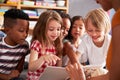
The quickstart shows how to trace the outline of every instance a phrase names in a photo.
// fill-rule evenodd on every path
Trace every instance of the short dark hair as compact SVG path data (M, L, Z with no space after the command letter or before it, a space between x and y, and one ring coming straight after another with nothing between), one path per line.
M66 18L70 19L71 22L71 18L70 15L64 12L58 12L62 18Z
M29 18L28 14L19 9L9 9L9 10L5 12L4 16L4 20L3 27L10 27L14 26L17 22L17 19L29 20Z
M21 10L19 9L9 9L9 10L5 12L4 17L5 18L18 19L30 20L29 19L29 18L28 14L27 14Z

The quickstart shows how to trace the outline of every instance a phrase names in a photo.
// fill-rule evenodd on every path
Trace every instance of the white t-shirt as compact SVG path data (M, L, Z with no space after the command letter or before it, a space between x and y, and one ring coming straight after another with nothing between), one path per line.
M83 62L87 62L88 59L90 65L101 65L99 66L104 67L106 64L106 59L107 53L111 39L111 36L110 35L106 35L105 38L104 42L102 46L103 47L97 47L93 42L91 38L87 33L86 36L85 35L83 39L82 37L82 42L79 46L78 49L78 53L79 51L82 55L80 61L80 62L85 63Z

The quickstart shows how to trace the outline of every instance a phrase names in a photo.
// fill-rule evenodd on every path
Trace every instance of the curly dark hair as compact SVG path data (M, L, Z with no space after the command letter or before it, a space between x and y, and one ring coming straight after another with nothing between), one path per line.
M70 15L64 12L58 12L62 18L68 18L71 22L71 18Z

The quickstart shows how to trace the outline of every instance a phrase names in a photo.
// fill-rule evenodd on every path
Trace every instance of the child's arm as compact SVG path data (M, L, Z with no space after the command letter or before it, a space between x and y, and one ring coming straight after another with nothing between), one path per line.
M73 53L77 54L76 55L76 59L79 63L79 60L81 56L81 54L77 51ZM68 64L68 65L72 63L71 62L69 59Z
M76 64L71 64L66 67L66 69L70 77L70 80L105 80L109 80L109 72L106 74L94 77L88 78L86 79L85 74L82 68L82 65L78 63L74 63Z
M61 68L62 64L62 54L60 54L57 56L61 59L59 60L57 60L57 62L56 66L60 66Z
M15 77L16 77L20 76L17 74L20 74L18 70L12 70L10 74L1 74L0 72L0 80L9 80Z
M79 63L78 58L77 60L77 55L76 54L71 46L72 45L68 42L66 42L65 44L64 42L64 47L65 45L64 50L65 52L68 56L70 60L71 64L78 63Z
M29 64L28 68L30 71L34 71L38 69L38 68L42 66L43 62L44 64L43 58L40 57L38 60L38 55L37 51L33 50L31 50L30 55Z
M28 67L30 71L34 71L40 68L43 64L45 62L53 64L56 64L56 61L61 59L55 55L51 54L47 54L42 56L39 58L38 59L38 55L37 51L33 50L31 50L29 63L29 67Z
M86 78L84 72L82 68L82 65L78 63L74 63L76 64L69 64L66 68L67 71L70 77L70 80L86 80Z
M8 74L1 74L0 72L0 80L7 80L11 79Z
M23 69L25 60L25 56L23 57L22 58L19 62L16 68L16 70L17 70L21 73Z
M86 80L109 80L109 73L106 74L94 77L89 78Z
M22 58L19 62L16 68L16 70L12 70L10 74L0 74L0 80L10 80L11 78L18 77L23 69L24 61L25 57L22 57Z

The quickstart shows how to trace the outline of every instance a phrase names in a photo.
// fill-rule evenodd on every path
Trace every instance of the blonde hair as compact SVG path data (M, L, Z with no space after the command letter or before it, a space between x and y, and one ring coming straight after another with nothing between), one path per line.
M62 27L62 19L59 14L55 11L51 10L48 10L44 12L40 15L38 20L33 31L33 35L31 43L32 42L35 40L38 40L41 44L43 47L44 47L50 44L50 42L47 35L48 25L48 23L52 20L54 20L61 24ZM55 41L55 47L59 47L57 46L61 47L62 46L60 37L58 37Z
M101 8L97 9L95 9L91 11L86 15L85 20L85 24L87 28L87 24L90 19L92 23L96 28L100 29L103 29L104 27L105 31L105 34L109 33L111 29L111 25L109 17L107 13Z

